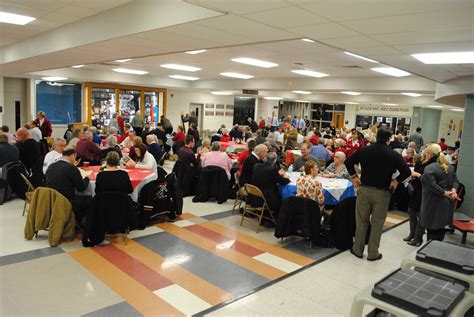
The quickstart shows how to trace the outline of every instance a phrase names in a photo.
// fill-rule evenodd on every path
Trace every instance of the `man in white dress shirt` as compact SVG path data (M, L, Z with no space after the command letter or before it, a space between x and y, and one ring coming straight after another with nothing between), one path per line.
M41 141L42 137L42 133L37 124L35 121L31 121L28 125L28 131L34 140L38 142Z
M66 146L66 142L67 141L62 138L56 138L54 142L54 149L46 154L43 165L43 173L46 174L46 172L49 166L50 165L55 162L62 158L62 153L64 150Z

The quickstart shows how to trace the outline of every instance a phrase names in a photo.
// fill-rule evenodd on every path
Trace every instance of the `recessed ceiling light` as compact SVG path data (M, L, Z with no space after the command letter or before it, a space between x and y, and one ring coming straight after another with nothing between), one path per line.
M201 50L187 51L184 53L195 55L195 54L199 54L207 51L204 49Z
M127 59L121 59L116 60L114 61L122 63L132 60L129 58Z
M227 91L212 91L211 94L216 95L233 95L233 92Z
M396 68L390 67L380 67L378 68L371 68L371 70L377 72L392 76L397 77L401 77L408 76L411 74L407 72Z
M175 79L186 80L193 81L201 79L197 77L196 77L180 75L171 75L168 77Z
M303 38L302 41L313 43L315 43L315 41L307 38Z
M265 68L270 68L278 66L278 64L261 60L250 58L242 57L244 58L237 58L231 59L232 61L244 64L260 67Z
M312 93L309 91L305 91L296 90L292 91L293 93L307 95Z
M253 76L239 73L231 72L222 72L224 73L220 73L220 75L227 77L237 78L242 79L249 79L255 77Z
M42 77L43 80L48 81L57 81L66 80L69 78L63 77L54 76L50 76L48 77Z
M422 96L422 94L409 92L403 92L400 94L412 97L418 97Z
M0 12L0 23L5 23L19 25L25 25L35 20L37 19L33 17L16 14L9 13L5 12Z
M82 64L78 65L70 66L73 68L81 68L85 66L84 64Z
M352 95L357 96L357 95L361 95L361 94L360 92L348 91L341 91L342 94Z
M427 107L431 108L440 109L444 107L440 105L439 105L428 105Z
M425 64L470 64L474 63L474 51L469 51L467 52L454 52L438 53L434 53L412 54L412 56Z
M345 102L343 103L348 104L355 105L360 103L352 102Z
M171 69L184 71L195 72L200 70L202 69L197 67L184 65L176 64L162 64L161 67Z
M132 74L139 75L144 75L148 73L148 71L137 70L124 68L116 68L112 70L120 73Z
M396 106L399 104L391 103L382 103L383 105L390 106Z
M351 56L361 59L374 63L380 63L376 61L359 55L345 51L344 53Z
M309 101L303 100L296 100L296 102L305 103L309 103Z
M264 97L264 99L269 100L280 100L284 99L281 97L273 97L269 96L271 97Z
M450 110L457 112L464 112L464 109L457 108L453 108Z
M327 74L318 72L309 70L292 70L292 72L298 74L313 77L320 78L330 76Z

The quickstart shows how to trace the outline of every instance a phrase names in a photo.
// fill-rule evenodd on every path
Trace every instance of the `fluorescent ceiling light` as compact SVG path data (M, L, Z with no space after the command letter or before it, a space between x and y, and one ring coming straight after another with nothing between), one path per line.
M380 63L376 61L359 55L345 51L344 53L351 56L361 59L374 63Z
M195 55L195 54L199 54L207 51L204 49L201 50L187 51L184 53Z
M361 95L361 94L360 92L348 91L341 91L342 94L352 95L357 96L357 95Z
M171 75L168 77L175 79L186 80L193 81L201 79L197 77L196 77L180 75Z
M16 14L9 13L5 12L0 12L0 23L4 23L20 25L25 25L35 20L37 19L33 17Z
M211 94L216 95L233 95L233 92L229 91L212 91Z
M348 104L355 105L360 103L352 102L345 102L343 103Z
M269 100L280 100L284 99L281 97L273 97L269 96L271 97L264 97L264 99Z
M253 97L248 97L242 96L238 96L237 98L245 100L254 99L256 98Z
M120 73L133 74L140 75L144 75L148 73L148 71L137 70L124 68L116 68L112 70Z
M390 106L396 106L399 104L391 103L382 103L383 105Z
M244 64L260 67L265 68L270 68L278 66L278 64L261 60L250 58L242 57L244 58L237 58L231 59L232 61Z
M171 69L184 71L195 72L200 70L202 69L197 67L184 65L176 64L162 64L161 67Z
M440 109L444 107L440 105L439 105L428 105L427 107L431 108Z
M296 102L305 103L309 103L309 101L303 100L296 100Z
M305 91L296 90L292 91L293 93L307 95L312 93L309 91Z
M313 43L316 41L307 38L303 38L302 41Z
M457 112L464 112L464 109L457 108L453 108L450 110Z
M43 80L48 81L57 81L66 80L69 78L63 77L52 76L48 77L42 77Z
M129 57L128 59L124 59L114 60L117 62L123 63L131 60Z
M222 72L224 73L220 73L220 75L227 77L237 78L242 79L249 79L255 77L253 76L239 73L231 72Z
M474 51L469 51L467 52L457 52L435 53L412 54L413 57L425 64L470 64L474 63Z
M401 77L408 76L411 74L407 72L396 68L390 67L380 67L378 68L371 68L371 70L377 72L392 76L397 77Z
M292 70L292 72L298 74L313 77L319 78L329 76L328 74L318 72L309 70Z
M422 96L422 94L409 92L403 92L400 94L412 97L418 97Z
M84 64L82 64L78 65L70 66L73 68L81 68L85 66Z

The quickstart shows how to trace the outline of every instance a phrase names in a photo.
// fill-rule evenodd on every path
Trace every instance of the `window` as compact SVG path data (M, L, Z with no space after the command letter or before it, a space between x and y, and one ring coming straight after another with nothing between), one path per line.
M40 81L36 81L36 98L37 112L44 111L52 124L65 124L83 121L82 120L82 106L82 89L81 84L65 83Z
M248 124L247 118L249 117L256 118L254 117L255 111L255 100L254 98L248 99L244 99L239 97L235 97L234 100L234 113L233 124L246 125Z

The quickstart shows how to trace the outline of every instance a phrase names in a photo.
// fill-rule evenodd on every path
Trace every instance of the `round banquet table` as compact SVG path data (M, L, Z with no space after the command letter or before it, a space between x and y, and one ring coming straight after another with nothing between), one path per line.
M324 205L336 205L341 201L347 198L356 196L355 188L351 182L345 179L325 178L317 176L317 180L322 184L325 200ZM282 198L285 199L291 196L296 196L296 182L302 173L294 172L289 174L291 182L288 184L281 186L281 190Z
M145 185L152 181L157 179L157 173L154 171L146 169L134 168L120 168L126 171L129 175L133 189L131 196L134 201L138 201L138 196L140 191L143 187ZM79 194L83 195L89 195L94 196L95 194L96 177L99 172L99 166L90 166L86 172L91 171L90 175L88 175L90 181L88 187L84 191Z
M220 142L220 146L222 151L230 152L234 152L237 148L247 148L247 144L245 143L238 143L231 141L227 142Z

